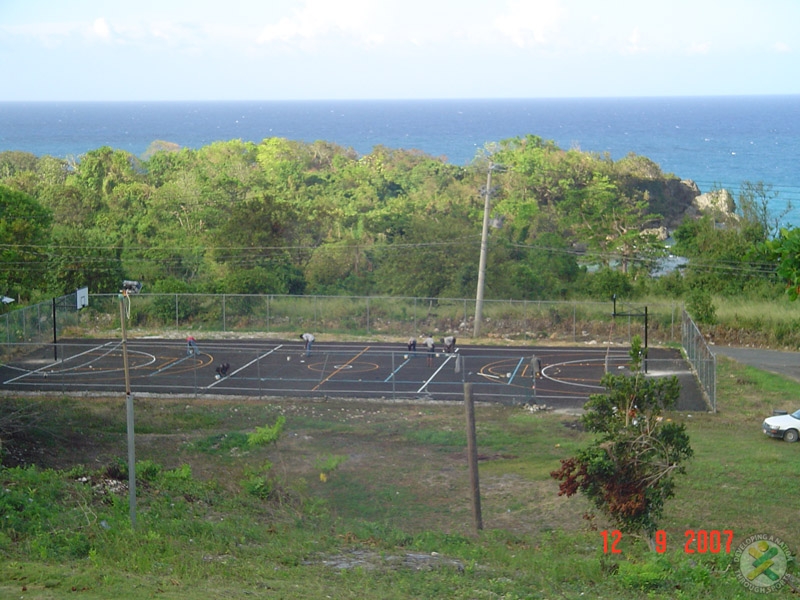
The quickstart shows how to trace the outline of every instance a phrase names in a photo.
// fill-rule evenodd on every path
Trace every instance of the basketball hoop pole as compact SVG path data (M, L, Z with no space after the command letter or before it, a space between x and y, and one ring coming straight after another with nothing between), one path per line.
M123 290L119 293L122 340L122 346L125 386L127 426L129 497L129 503L130 519L132 528L136 529L136 475L135 452L134 415L133 398L131 392L129 366L127 347L127 339L125 301L128 296L127 290Z
M57 314L56 299L55 296L52 300L52 307L53 329L53 342L54 358L54 362L58 362L57 331Z
M644 323L644 355L643 360L644 372L647 373L648 332L648 307L645 305L643 312L636 312L618 313L616 309L616 302L617 298L615 293L612 297L613 305L612 319L619 316L636 317L643 317Z

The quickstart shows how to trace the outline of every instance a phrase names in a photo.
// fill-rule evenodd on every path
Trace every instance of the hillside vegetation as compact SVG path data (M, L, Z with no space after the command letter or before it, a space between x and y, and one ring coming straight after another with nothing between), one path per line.
M745 242L754 243L767 234L756 210L743 221L717 214L699 220L691 202L700 191L641 156L631 155L615 162L607 156L557 148L554 143L531 136L501 141L478 155L471 166L459 167L419 152L378 147L365 156L326 142L303 143L272 137L257 144L239 141L218 142L194 151L159 145L143 159L104 146L71 161L16 152L0 152L0 199L8 224L0 242L17 246L2 256L0 282L10 296L24 300L65 293L87 285L91 293L116 292L122 277L143 280L151 291L253 293L399 294L423 297L469 297L474 294L487 182L493 228L489 235L487 297L544 299L615 292L631 295L645 276L659 269L657 259L665 254L664 233L681 227L678 250L717 261L728 269ZM739 205L757 208L767 191L752 185ZM724 245L717 239L719 218L731 220ZM9 224L15 218L25 217L25 227ZM695 219L681 228L686 211ZM709 242L722 249L709 252Z

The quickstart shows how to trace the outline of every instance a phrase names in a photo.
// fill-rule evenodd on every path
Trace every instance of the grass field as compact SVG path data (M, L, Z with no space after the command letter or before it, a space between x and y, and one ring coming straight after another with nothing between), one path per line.
M590 506L581 498L562 499L548 473L589 440L574 416L489 405L476 407L484 531L473 532L467 465L464 409L462 404L156 399L136 399L137 528L130 528L125 469L126 447L124 398L0 400L6 420L13 413L29 434L7 446L0 478L0 597L33 599L70 598L506 598L748 598L753 595L737 581L731 553L686 553L686 531L733 530L734 546L757 532L778 535L795 551L800 541L796 471L800 446L767 439L760 431L761 420L777 408L786 410L800 405L798 384L720 358L717 414L672 414L687 424L695 454L663 519L668 551L652 556L642 541L623 535L618 554L604 553L601 531L610 529L600 516L585 518ZM276 443L252 446L247 435L284 417L286 425ZM11 466L23 460L40 467ZM789 596L788 587L773 596Z

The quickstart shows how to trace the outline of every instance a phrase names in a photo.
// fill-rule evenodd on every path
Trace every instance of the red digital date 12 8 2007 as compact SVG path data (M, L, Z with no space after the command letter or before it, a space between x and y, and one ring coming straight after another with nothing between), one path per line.
M730 553L734 534L732 530L690 530L685 531L684 553L689 554L707 554ZM615 554L622 553L618 546L623 534L617 529L611 531L605 530L600 533L603 539L603 552ZM663 530L657 530L654 537L655 548L658 553L664 553L667 549L667 533Z

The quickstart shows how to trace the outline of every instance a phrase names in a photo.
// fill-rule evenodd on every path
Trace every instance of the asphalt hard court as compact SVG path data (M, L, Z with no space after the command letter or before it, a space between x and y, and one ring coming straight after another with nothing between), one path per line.
M591 394L605 391L599 382L605 372L625 373L629 358L627 348L591 347L504 347L459 345L453 353L436 352L430 355L424 347L410 353L404 345L381 343L314 343L311 354L306 356L302 341L258 340L197 340L197 353L190 353L186 341L147 338L127 340L129 382L132 394L148 394L297 397L304 398L335 397L440 400L462 400L466 383L471 383L474 400L512 404L543 404L554 409L580 409ZM118 340L72 340L41 346L15 347L15 353L0 364L0 390L13 391L79 393L124 393L126 389L122 341ZM695 377L677 349L650 348L646 368L650 376L676 375L682 384L679 410L707 410ZM226 376L217 378L216 369L224 363L230 364Z

